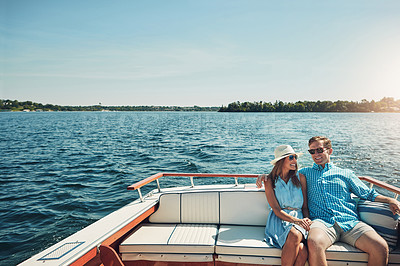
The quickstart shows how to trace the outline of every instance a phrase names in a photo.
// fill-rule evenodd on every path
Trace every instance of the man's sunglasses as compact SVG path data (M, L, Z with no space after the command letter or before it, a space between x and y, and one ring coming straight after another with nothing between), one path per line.
M298 156L296 155L290 155L288 156L290 161L293 161L291 160L296 159L297 161Z
M310 149L307 151L311 154L315 154L315 152L319 153L319 154L324 152L325 148L319 148L315 149Z

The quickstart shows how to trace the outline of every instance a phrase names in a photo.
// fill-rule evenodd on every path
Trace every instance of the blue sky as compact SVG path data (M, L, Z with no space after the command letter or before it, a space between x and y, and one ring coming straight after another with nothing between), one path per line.
M0 0L0 99L32 100L36 102L69 105L138 105L222 106L234 101L276 101L293 102L301 100L379 100L384 97L400 98L400 0L391 0L280 1L266 0L135 0L129 1L79 0Z

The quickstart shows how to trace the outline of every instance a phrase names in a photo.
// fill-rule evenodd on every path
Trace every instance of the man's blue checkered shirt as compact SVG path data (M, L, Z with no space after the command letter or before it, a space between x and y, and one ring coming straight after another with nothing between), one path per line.
M326 164L324 169L323 167L314 163L313 167L304 168L298 171L305 176L307 181L307 186L308 206L311 220L317 219L323 222L329 227L333 226L335 222L345 231L352 229L359 221L359 217L357 213L356 203L351 197L351 192L362 199L373 201L379 195L374 189L370 189L355 175L353 171L337 167L330 163Z

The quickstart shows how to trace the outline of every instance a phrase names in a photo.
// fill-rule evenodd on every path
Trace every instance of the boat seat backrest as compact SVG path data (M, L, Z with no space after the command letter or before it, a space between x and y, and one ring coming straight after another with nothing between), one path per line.
M263 191L233 191L211 192L195 192L169 193L161 195L160 200L159 209L148 219L152 223L191 223L214 224L251 225L258 225L265 226L269 210L265 195Z

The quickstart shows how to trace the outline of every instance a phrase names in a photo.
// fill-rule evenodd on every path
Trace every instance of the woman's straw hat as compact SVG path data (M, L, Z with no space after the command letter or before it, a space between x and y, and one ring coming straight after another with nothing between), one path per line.
M275 158L275 159L271 161L271 164L275 166L276 162L292 154L296 154L298 156L302 155L304 153L296 153L293 148L289 145L281 145L277 147L274 152Z

